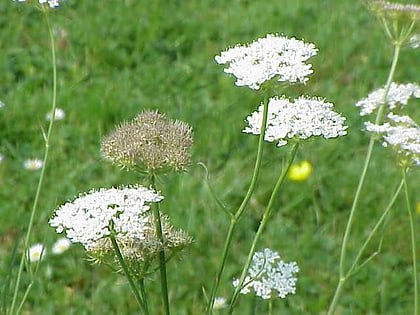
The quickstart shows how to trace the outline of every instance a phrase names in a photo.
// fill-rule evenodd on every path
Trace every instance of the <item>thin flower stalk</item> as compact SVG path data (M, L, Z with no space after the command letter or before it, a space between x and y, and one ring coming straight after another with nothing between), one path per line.
M49 157L50 145L55 118L57 94L57 66L54 36L49 17L47 8L43 8L43 11L48 30L51 51L52 73L52 95L51 108L52 118L49 122L47 132L44 136L45 146L43 162L39 178L28 224L23 247L24 249L28 248L38 206L39 198L43 186L48 157ZM21 259L14 287L14 291L10 308L7 314L12 314L19 313L33 284L33 278L30 282L20 304L19 308L15 311L21 279L23 271L23 267L26 261L26 251L24 250Z
M361 194L366 178L370 163L375 142L375 138L371 137L369 142L364 164L357 188L355 194L349 216L344 234L340 253L339 272L339 280L331 303L328 311L328 315L333 315L338 303L338 299L341 294L344 283L347 279L345 267L347 245L349 240L350 233L353 223L355 214ZM384 118L386 111L386 99L394 77L399 58L400 51L403 42L394 42L394 46L393 57L384 92L382 105L378 109L375 120L375 124L380 124Z
M388 214L392 208L404 185L404 178L398 186L389 203L387 207L367 237L364 243L361 247L358 253L355 257L351 266L348 270L339 280L335 293L334 297L329 309L328 314L333 314L332 307L336 308L340 294L341 290L342 290L345 283L351 275L355 274L355 273L360 267L357 266L362 266L366 263L358 264L366 248L380 227L383 223Z
M136 301L138 304L143 314L148 315L149 313L147 307L145 303L145 296L141 297L139 293L143 294L145 292L141 289L140 293L136 285L135 284L130 271L124 260L115 237L111 235L110 240L111 238L112 245L119 263L127 279L135 297Z
M416 233L415 224L411 210L409 194L407 181L406 170L402 168L402 173L404 185L404 190L405 200L407 208L409 220L410 228L411 245L412 255L413 273L413 277L414 293L413 291L414 307L413 305L414 310L413 314L418 314L418 275L417 270L416 247L416 239L415 237Z
M239 220L244 212L253 193L260 169L262 160L265 130L264 126L266 125L268 113L268 99L267 97L263 103L263 112L261 124L261 132L259 136L259 139L256 158L253 173L249 187L247 192L241 204L235 213L231 213L230 218L230 223L224 244L221 258L221 262L216 275L215 281L212 288L207 308L206 315L211 315L213 309L214 301L221 278L223 273L227 258L231 245L234 231Z
M168 285L166 267L166 261L164 247L159 252L159 263L160 279L162 299L164 311L166 315L170 315L170 310L168 289ZM154 221L156 235L158 239L163 245L165 241L163 237L162 228L160 209L159 204L155 204L152 208L153 217ZM151 185L152 189L156 190L156 178L153 174L151 177Z
M286 162L272 192L268 203L263 215L263 217L257 231L252 244L250 248L246 262L244 266L240 277L229 306L229 314L232 314L241 289L245 280L247 273L252 261L252 258L255 252L256 246L270 218L274 208L273 207L275 201L279 190L284 181L287 177L288 170L292 164L299 146L299 142L293 143L293 145L289 154Z

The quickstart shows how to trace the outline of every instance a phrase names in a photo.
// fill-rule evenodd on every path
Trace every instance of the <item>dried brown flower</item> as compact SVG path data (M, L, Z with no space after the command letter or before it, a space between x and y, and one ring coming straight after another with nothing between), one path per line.
M165 115L154 111L144 111L137 116L133 121L127 123L123 123L113 132L102 141L102 150L106 157L115 163L125 168L137 169L143 172L156 172L180 171L185 170L191 163L189 150L193 143L191 127L186 123L176 120L167 119Z

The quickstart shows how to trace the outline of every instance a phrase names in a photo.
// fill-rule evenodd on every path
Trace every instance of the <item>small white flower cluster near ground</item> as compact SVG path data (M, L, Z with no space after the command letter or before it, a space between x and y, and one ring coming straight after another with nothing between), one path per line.
M48 4L50 8L54 8L59 6L60 2L64 1L62 0L38 0L39 4L43 5L44 4ZM22 2L26 2L26 0L12 0L15 1Z
M304 83L308 80L307 76L312 73L311 64L304 63L318 51L312 43L307 43L293 38L289 38L275 34L268 34L265 38L260 38L250 44L244 45L238 45L225 51L221 52L220 56L215 57L216 62L220 64L228 64L228 67L224 69L224 72L234 75L237 79L235 83L238 86L246 86L257 91L263 83L276 77L279 82Z
M56 121L61 120L65 118L65 113L63 109L57 108L55 109L54 120ZM45 119L48 121L50 121L52 117L51 112L50 112L46 114Z
M5 105L5 103L1 101L0 102L0 108L4 107Z
M250 293L252 288L256 296L260 296L264 299L268 299L277 296L284 299L289 294L295 294L295 287L297 278L293 275L299 271L299 269L296 262L285 263L280 257L278 253L266 248L260 252L256 252L253 256L251 265L248 271L248 274L244 281L244 285L240 292L244 294ZM232 284L236 287L238 286L239 280L234 280Z
M40 243L39 243L32 245L27 251L27 256L30 262L36 262L41 260L45 258L47 253L47 251L44 245ZM56 255L60 255L66 251L70 248L71 244L70 240L64 237L62 237L57 240L52 246L51 252Z
M227 306L226 299L223 297L217 297L214 299L213 308L215 310L217 310L225 308Z
M27 159L29 160L25 160L23 165L26 170L37 170L41 169L43 165L43 161L39 159Z
M344 124L346 118L333 111L333 103L324 102L322 99L302 96L292 101L284 96L281 97L274 97L269 100L268 107L268 113L265 136L265 140L269 142L278 142L277 146L284 146L290 139L303 140L317 136L321 136L325 138L333 138L345 135L347 127ZM246 118L248 125L242 132L259 135L261 132L261 124L262 120L263 106L260 106L257 111Z

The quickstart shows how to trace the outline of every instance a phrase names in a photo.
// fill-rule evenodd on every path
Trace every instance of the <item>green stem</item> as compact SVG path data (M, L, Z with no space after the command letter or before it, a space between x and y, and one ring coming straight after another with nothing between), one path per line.
M404 184L405 200L409 217L410 226L412 257L413 271L414 293L414 314L418 315L418 290L417 270L416 247L416 241L415 234L416 234L414 221L410 206L410 201L407 181L406 170L403 169L402 172Z
M361 193L363 187L365 182L372 155L375 139L371 137L369 143L365 161L353 201L343 238L340 255L339 272L339 281L336 288L333 299L331 303L327 314L329 315L333 314L337 306L339 297L344 283L346 280L344 264L346 259L346 251L349 237L353 222L354 217ZM390 69L385 86L385 90L382 101L382 105L379 107L374 124L380 124L382 121L386 113L386 101L389 90L395 74L396 67L398 62L401 45L395 45L394 48L393 57Z
M166 263L165 253L164 248L165 240L163 236L161 220L160 213L160 203L156 203L152 205L152 210L155 228L155 232L158 239L162 243L162 248L159 253L159 261L160 279L162 299L165 314L168 315L170 314L170 310L167 280ZM156 179L155 175L151 175L151 185L154 190L156 190Z
M141 297L139 292L135 284L130 271L128 267L125 262L118 245L114 236L112 235L111 234L110 238L116 255L120 265L123 270L131 288L137 302L143 314L148 314L147 308L145 306L144 302Z
M256 246L268 222L273 210L273 206L280 188L285 179L289 169L296 155L299 144L295 143L292 147L287 160L286 164L283 168L281 173L272 192L268 203L257 231L250 249L248 255L246 262L242 270L242 272L230 303L229 310L229 314L233 314L233 310L241 289L242 289L245 278L252 261Z
M50 143L55 117L56 102L57 90L57 76L56 57L54 36L47 11L43 10L48 29L51 48L53 78L52 95L51 117L50 119L47 133L44 137L45 143L43 162L32 207L30 217L24 242L23 251L15 283L13 296L10 308L8 314L16 314L20 311L15 311L16 303L22 275L23 271L23 267L27 259L26 252L28 248L37 209L40 195L44 180L49 153ZM27 292L20 304L23 305L27 296ZM32 285L33 279L31 283L28 287Z
M231 245L235 228L237 223L241 217L246 208L254 190L260 169L262 160L264 139L266 122L267 122L268 108L268 99L266 98L263 104L263 112L258 145L257 154L252 177L248 190L241 204L235 213L231 214L230 223L227 234L225 240L220 264L211 292L208 304L206 310L206 315L211 315L213 311L213 306L216 293L223 273L227 258Z
M395 202L397 198L400 193L403 186L404 180L402 179L391 199L387 207L373 228L370 232L364 243L361 247L346 275L346 279L347 278L352 274L359 262L361 257L367 246L370 242L374 235L382 224Z

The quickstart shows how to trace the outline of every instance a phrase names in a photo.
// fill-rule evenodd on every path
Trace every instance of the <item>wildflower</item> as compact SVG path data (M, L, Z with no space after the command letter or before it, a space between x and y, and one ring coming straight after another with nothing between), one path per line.
M37 170L41 169L43 165L43 161L39 159L29 159L24 161L24 168L28 170Z
M369 1L368 4L370 9L379 17L392 20L405 20L413 22L420 20L420 6L412 4L405 4L395 3L384 1Z
M4 159L4 155L2 154L0 154L0 161L1 163Z
M163 197L156 192L140 186L92 190L86 194L81 195L72 202L68 202L58 208L53 216L49 221L50 226L55 227L58 234L65 231L68 238L74 243L81 243L87 251L98 257L102 257L114 251L110 239L111 234L115 238L125 258L129 260L142 260L154 255L163 249L178 249L192 241L183 231L174 230L170 225L167 217L162 216L162 232L166 243L162 245L155 235L155 230L153 218L150 212L150 203L162 201Z
M63 0L38 0L38 1L40 5L47 4L48 4L50 8L53 8L58 7L61 1L65 1ZM26 2L26 0L12 0L15 1L22 2Z
M55 111L54 120L59 121L57 120L61 120L65 118L65 114L64 110L60 109L61 108L56 108ZM47 113L45 117L47 121L50 121L52 116L50 111L49 113Z
M295 294L295 287L297 279L293 275L299 271L299 269L296 262L285 263L280 257L278 253L266 248L263 251L257 252L253 255L252 262L240 293L247 294L253 289L256 295L266 299L272 298L274 294L281 298L285 298L289 294ZM238 287L239 281L234 279L233 283L234 287Z
M185 170L190 164L190 157L189 150L192 145L192 128L187 124L180 121L167 119L164 115L154 111L146 111L141 113L131 122L122 124L102 141L101 149L106 158L123 167L138 169L142 171L165 172L170 170L179 171Z
M420 166L420 128L409 116L401 116L391 113L386 117L386 122L381 125L377 125L370 122L365 122L365 127L368 132L382 136L382 145L385 147L390 147L396 151L400 164L407 166L412 164Z
M213 305L213 309L216 310L225 308L227 306L226 299L223 297L216 297L214 300Z
M288 172L288 178L293 181L303 181L305 180L311 175L312 171L312 166L308 161L304 160L297 164L292 164Z
M61 237L63 238L60 238L53 244L52 249L52 253L55 254L61 254L69 249L71 245L71 241L67 238L65 237Z
M411 97L416 98L420 98L420 87L416 84L412 83L404 84L398 84L393 82L390 86L389 90L387 94L385 102L389 110L394 111L406 105L408 101ZM385 87L384 87L370 93L367 97L359 101L355 105L356 107L360 107L360 115L363 116L370 114L380 107L384 102Z
M46 251L44 245L43 245L39 243L33 245L28 249L27 254L27 256L30 262L36 262L41 260L45 257Z
M265 141L271 142L278 141L277 147L287 144L288 140L297 139L303 140L316 136L322 136L325 138L333 138L345 135L347 127L344 124L345 118L333 111L333 104L324 102L323 99L301 96L292 102L284 96L270 98L268 105L268 113L265 136ZM242 132L256 134L260 134L263 106L262 104L255 113L254 111L246 120L248 125Z
M304 62L317 53L316 47L311 43L307 43L293 38L289 38L275 34L267 34L265 38L260 38L250 44L242 45L238 45L223 52L214 58L218 64L228 64L228 67L224 69L225 73L233 74L237 79L235 83L238 86L246 86L257 91L263 83L277 77L277 82L304 83L308 80L307 76L312 73L311 65Z
M0 102L0 108L4 107L5 105L5 103L1 101Z

